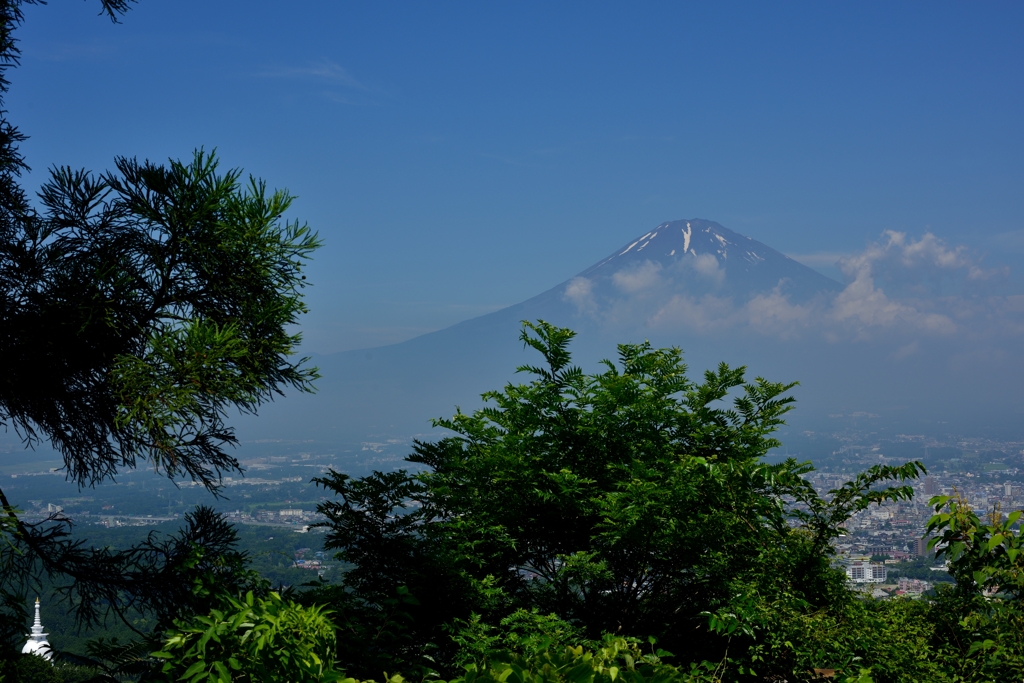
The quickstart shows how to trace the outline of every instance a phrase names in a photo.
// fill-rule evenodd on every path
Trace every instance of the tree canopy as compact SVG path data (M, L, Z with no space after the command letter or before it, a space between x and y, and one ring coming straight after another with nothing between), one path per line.
M913 491L902 482L924 470L918 463L872 469L825 501L802 478L811 468L794 460L768 465L763 456L780 444L772 435L792 405L791 384L746 379L745 368L722 365L692 382L678 349L654 349L648 344L618 346L618 362L606 361L604 371L589 375L570 363L571 331L543 322L525 325L522 340L543 355L545 365L519 368L534 379L483 395L489 405L476 412L434 422L454 434L432 443L418 441L408 461L420 470L377 474L357 480L336 472L317 481L341 497L320 505L328 524L327 546L352 567L333 596L359 644L376 632L388 633L368 650L363 643L338 658L368 677L383 655L410 667L429 665L415 655L458 661L448 633L464 628L481 636L525 619L534 629L597 642L605 633L652 638L686 662L725 656L730 639L709 626L709 619L727 629L737 606L781 603L800 609L830 608L849 599L843 573L833 568L831 541L852 511L878 501L908 499ZM544 625L545 614L558 623Z

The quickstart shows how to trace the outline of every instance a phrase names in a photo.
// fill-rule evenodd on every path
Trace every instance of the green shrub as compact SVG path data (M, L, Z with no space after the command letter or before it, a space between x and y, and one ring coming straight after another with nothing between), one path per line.
M266 599L255 598L250 591L243 600L223 598L231 610L212 609L208 616L195 617L167 634L163 647L152 655L163 660L162 674L167 682L186 680L190 683L294 683L339 681L345 678L333 668L336 643L334 626L327 617L328 612L318 607L305 607L286 601L278 593L270 593Z

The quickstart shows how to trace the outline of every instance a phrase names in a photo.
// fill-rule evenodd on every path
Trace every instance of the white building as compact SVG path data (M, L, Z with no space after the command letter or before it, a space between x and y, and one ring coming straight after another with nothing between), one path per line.
M40 616L40 603L38 597L35 602L35 617L33 625L27 641L22 650L22 654L35 654L43 657L49 661L52 657L52 653L41 623Z
M861 561L855 561L847 565L846 572L849 581L856 584L871 583L885 583L887 576L887 569L884 565Z

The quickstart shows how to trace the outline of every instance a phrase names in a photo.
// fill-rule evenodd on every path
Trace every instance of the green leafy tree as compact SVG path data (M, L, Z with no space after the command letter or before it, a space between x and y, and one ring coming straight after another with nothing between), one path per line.
M660 650L645 651L636 640L613 636L607 636L591 647L575 646L547 649L532 653L497 652L479 662L467 665L463 674L449 683L613 683L619 681L626 683L717 683L721 680L714 665L694 665L685 670L663 662L660 655L668 654Z
M928 523L926 535L935 535L928 543L938 558L945 558L955 582L952 587L941 587L932 618L941 626L942 658L948 669L968 680L1013 680L1024 677L1024 552L1019 526L1022 513L1015 510L1004 517L997 506L984 518L978 515L963 495L957 492L950 496L935 496L930 501L935 513Z
M324 609L313 607L304 607L284 599L274 591L265 598L257 598L250 591L241 600L226 596L222 598L223 608L212 609L208 614L181 621L167 633L162 648L152 655L164 663L156 680L219 683L284 683L341 681L344 677L332 668L335 651L335 630Z
M982 591L997 593L1019 603L1024 597L1024 545L1018 529L1023 512L1015 510L1004 517L996 507L986 520L981 519L962 494L957 493L950 496L936 496L929 501L936 513L929 521L926 534L936 534L929 542L929 549L934 550L937 558L945 558L950 566L950 572L956 580L956 590L964 596Z
M840 608L851 599L843 574L831 567L832 540L852 513L879 502L909 498L909 486L885 487L886 482L914 477L924 469L918 464L874 468L822 500L804 478L812 467L792 460L772 465L762 458L780 444L772 435L792 406L791 385L745 378L745 369L721 365L696 382L689 379L679 349L654 349L648 344L619 346L618 363L606 362L604 371L588 375L570 363L571 331L542 322L526 325L521 339L544 356L545 365L519 368L534 380L485 394L487 408L434 422L455 434L433 443L417 442L409 461L427 468L420 473L378 473L356 480L335 472L317 481L341 497L320 505L329 526L325 545L352 566L338 588L317 593L309 599L335 600L343 625L348 618L354 633L381 632L370 658L352 647L338 657L356 676L378 676L389 657L394 671L450 667L461 656L452 650L450 633L465 647L472 630L501 641L511 614L552 615L592 644L608 634L655 638L684 661L723 661L735 671L787 674L806 665L793 651L768 653L758 661L736 655L765 637L758 616L783 607L795 615ZM399 589L412 598L397 612L388 610Z

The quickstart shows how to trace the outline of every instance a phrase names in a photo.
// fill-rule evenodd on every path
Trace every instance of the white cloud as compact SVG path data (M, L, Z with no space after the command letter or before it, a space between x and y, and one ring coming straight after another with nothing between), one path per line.
M720 268L717 258L712 254L700 254L691 259L689 258L685 259L683 263L692 267L697 273L705 278L720 285L725 279L725 274L724 270Z
M813 314L819 302L813 302L803 305L791 303L786 295L781 293L782 282L769 294L761 294L754 297L747 302L743 310L745 322L756 331L785 339L794 338L811 323Z
M635 267L625 268L613 274L612 279L617 288L628 294L636 294L657 287L661 282L661 265L647 260Z
M838 264L848 278L855 279L868 272L875 276L881 275L893 280L911 274L919 279L923 275L939 273L950 275L959 273L969 280L985 279L1000 272L981 268L980 263L971 257L966 247L962 246L951 248L933 234L925 233L918 241L908 237L905 233L889 230L883 232L883 240L871 244L861 253L841 259Z
M563 298L577 307L579 313L595 314L597 308L597 303L594 294L594 285L593 281L583 277L576 277L569 281L566 287Z
M969 302L962 296L929 296L928 282L943 277L955 276L966 282L986 279L997 272L983 269L978 261L972 258L964 246L951 248L930 232L915 240L900 232L884 231L882 240L871 244L861 253L842 259L839 265L850 282L833 302L830 315L833 320L853 324L858 337L869 337L871 328L909 327L922 332L943 335L952 335L959 329L953 319L964 319L964 311L975 308L976 302ZM876 283L879 276L897 291L912 292L917 296L891 297Z
M698 298L686 295L676 294L649 318L648 325L653 328L673 328L680 327L700 332L712 332L736 326L736 309L730 299L708 295Z
M260 75L264 77L275 78L314 80L363 90L367 88L352 76L345 68L330 60L324 59L300 67L274 67L263 71Z
M832 300L831 316L834 321L854 323L859 327L858 336L863 337L868 334L864 328L891 327L903 322L926 331L948 334L954 332L956 327L952 320L946 315L922 312L910 305L890 300L882 289L876 288L869 268L864 267L858 272L856 278Z

